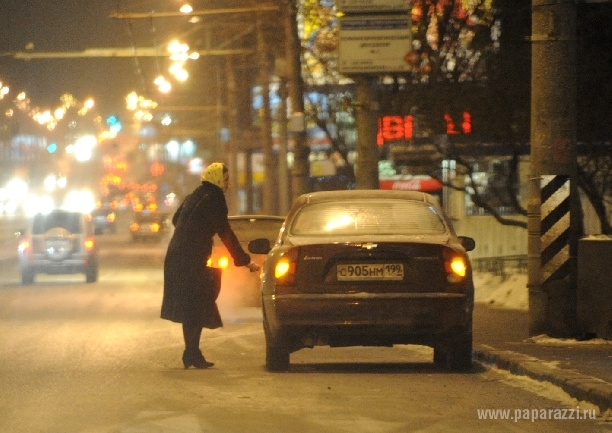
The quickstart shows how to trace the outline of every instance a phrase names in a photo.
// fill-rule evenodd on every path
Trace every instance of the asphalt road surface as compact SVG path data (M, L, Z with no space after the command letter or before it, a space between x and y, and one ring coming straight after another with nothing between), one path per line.
M558 389L476 364L470 373L453 373L433 366L431 349L419 346L398 346L391 348L304 349L292 355L290 372L270 374L264 368L264 339L259 309L241 308L222 298L223 329L204 330L201 347L206 357L216 365L208 370L182 369L181 358L183 347L180 325L159 319L163 279L162 264L167 241L157 244L130 243L126 227L117 233L99 236L102 252L99 282L86 285L84 275L52 276L40 275L33 286L21 286L15 259L0 262L0 432L7 433L180 433L358 432L363 433L436 432L532 432L601 431L605 426L597 419L590 419L592 406L571 400Z

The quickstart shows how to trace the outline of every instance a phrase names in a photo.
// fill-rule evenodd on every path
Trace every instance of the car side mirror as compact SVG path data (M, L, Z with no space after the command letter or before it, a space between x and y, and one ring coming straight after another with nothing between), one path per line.
M467 251L471 251L475 249L476 244L474 239L470 237L464 236L459 236L459 239L462 245L465 249Z
M248 251L254 254L268 254L271 249L270 241L266 238L259 238L249 242L248 247Z

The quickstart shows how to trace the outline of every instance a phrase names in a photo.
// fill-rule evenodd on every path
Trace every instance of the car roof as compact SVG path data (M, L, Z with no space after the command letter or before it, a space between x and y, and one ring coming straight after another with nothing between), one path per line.
M61 215L77 215L81 217L85 217L85 213L78 211L71 211L63 209L54 209L49 212L45 213L37 213L34 217L41 218L46 218L50 216L63 214Z
M228 216L229 221L230 220L235 220L239 219L243 220L250 219L257 219L261 220L263 219L280 221L284 221L285 217L284 216L276 215L269 215L247 214L245 215L236 215Z
M419 201L434 205L439 206L438 200L432 195L424 192L418 191L390 190L362 189L358 190L347 190L321 191L313 192L301 195L296 202L305 203L313 203L327 201L331 201L347 199L363 199L382 198L399 199Z
M168 218L169 215L166 213L146 212L146 213L141 212L137 212L133 214L133 219L161 219Z
M456 236L452 223L445 215L443 210L437 198L430 194L418 191L382 190L338 190L334 191L320 191L303 194L295 201L290 214L292 221L305 205L324 203L337 203L345 200L360 201L366 202L370 200L401 200L417 202L433 207L442 218L443 223L446 227L446 233L442 233L425 236L421 234L403 234L385 235L398 239L409 239L412 241L419 239L423 242L444 243L448 242L450 238ZM306 237L293 235L286 231L286 236L291 238L292 242L296 244L311 243L318 237ZM364 239L380 239L381 235L375 234L369 235L357 235ZM346 235L338 235L337 239L340 242L346 239Z

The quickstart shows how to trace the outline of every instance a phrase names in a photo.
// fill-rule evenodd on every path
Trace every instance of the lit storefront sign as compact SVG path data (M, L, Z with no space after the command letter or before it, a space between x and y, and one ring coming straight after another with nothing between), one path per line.
M405 140L410 140L414 138L414 119L413 115L408 115L404 116L384 116L380 118L378 124L377 143L380 147L388 141ZM450 114L445 113L443 118L445 127L445 131L447 135L455 135L459 134L468 135L472 133L472 117L470 113L466 111L461 114L461 119L457 122Z

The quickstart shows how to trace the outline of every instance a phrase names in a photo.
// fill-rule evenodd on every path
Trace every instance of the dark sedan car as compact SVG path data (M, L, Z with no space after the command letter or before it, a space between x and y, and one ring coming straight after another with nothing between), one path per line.
M156 242L160 242L170 231L170 223L169 216L164 213L137 212L134 215L129 227L133 242L150 240Z
M90 218L94 226L94 229L97 234L101 234L105 232L114 233L116 232L116 215L115 211L108 209L103 208L99 208L91 212Z
M223 307L261 307L260 281L260 272L254 273L244 267L235 267L229 252L223 244L218 236L215 236L212 253L208 265L223 269L222 280L222 286L218 302ZM227 217L231 227L244 249L248 248L248 242L257 238L264 238L273 243L278 236L284 220L284 216L268 215L237 215ZM252 261L262 265L266 255L251 254Z
M472 316L474 291L471 266L467 253L475 247L474 239L458 236L435 198L429 194L409 191L346 190L309 193L301 196L293 204L276 243L271 247L266 239L253 240L248 247L251 252L269 252L264 264L262 283L263 322L266 342L266 368L271 371L284 371L290 367L290 353L307 347L322 346L391 346L395 344L418 344L433 347L435 363L458 370L470 369L472 352Z

